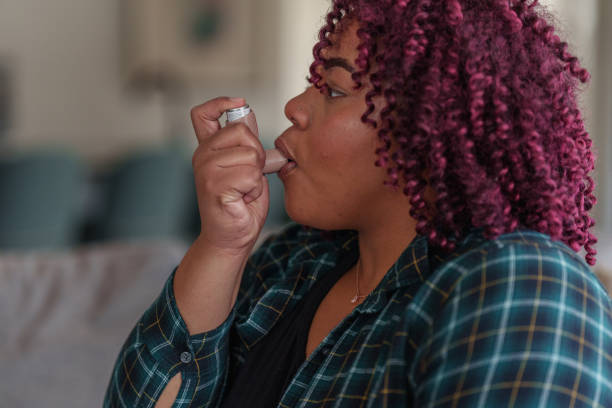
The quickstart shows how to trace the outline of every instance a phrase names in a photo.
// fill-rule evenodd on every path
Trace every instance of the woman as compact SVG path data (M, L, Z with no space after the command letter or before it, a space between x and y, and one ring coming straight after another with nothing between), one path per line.
M588 76L543 18L544 10L534 2L515 0L335 0L315 49L309 88L286 104L285 114L293 124L275 143L292 161L278 174L285 186L285 207L295 224L268 240L249 258L266 217L269 197L262 145L246 126L237 123L221 129L218 120L225 110L243 105L244 99L217 98L191 110L198 146L193 158L202 230L154 304L147 310L127 340L117 360L104 406L207 406L292 407L297 406L612 407L612 302L587 265L596 263L590 211L594 205L591 144L576 104L577 81L587 82ZM575 253L583 246L587 263Z

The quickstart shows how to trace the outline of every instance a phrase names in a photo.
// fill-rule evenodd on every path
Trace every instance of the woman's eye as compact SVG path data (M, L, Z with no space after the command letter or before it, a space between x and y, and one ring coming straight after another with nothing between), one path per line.
M344 96L346 95L342 92L332 88L328 88L328 95L330 98L334 98Z

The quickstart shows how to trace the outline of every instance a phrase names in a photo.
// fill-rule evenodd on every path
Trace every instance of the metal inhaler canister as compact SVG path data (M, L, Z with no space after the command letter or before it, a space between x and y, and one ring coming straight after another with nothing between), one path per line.
M244 122L247 126L256 137L259 137L258 127L255 115L253 111L248 104L241 107L226 110L227 118L226 124L232 122ZM265 151L266 157L263 172L265 174L278 172L288 161L278 149L270 149Z
M241 107L230 109L226 111L227 117L226 124L230 122L244 122L257 138L259 134L256 118L254 113L248 104Z

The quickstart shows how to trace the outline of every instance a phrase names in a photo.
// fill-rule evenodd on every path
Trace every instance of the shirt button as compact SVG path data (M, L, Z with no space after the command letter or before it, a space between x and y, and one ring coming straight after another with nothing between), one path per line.
M186 364L191 362L192 358L191 354L188 352L182 352L180 356L180 358L181 362Z

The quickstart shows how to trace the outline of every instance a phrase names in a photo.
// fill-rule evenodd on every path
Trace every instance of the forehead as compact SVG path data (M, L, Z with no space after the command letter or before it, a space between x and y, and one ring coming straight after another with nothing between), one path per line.
M359 28L359 24L354 20L349 20L338 24L335 31L329 35L329 40L331 41L331 45L323 50L322 51L323 58L340 57L344 58L353 63L359 54L357 48L360 42L357 32Z

